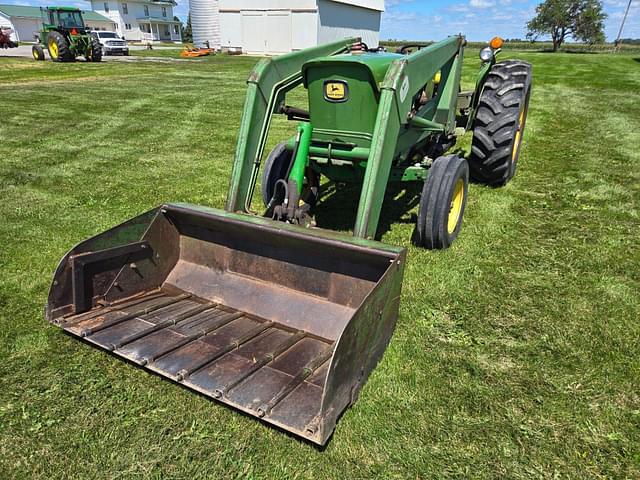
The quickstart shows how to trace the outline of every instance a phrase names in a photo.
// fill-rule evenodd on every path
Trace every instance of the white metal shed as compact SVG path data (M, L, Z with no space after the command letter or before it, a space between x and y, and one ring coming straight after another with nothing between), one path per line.
M191 0L191 4L200 7L205 4L209 7L206 14L209 19L207 23L218 21L220 25L209 29L212 33L210 38L203 38L196 26L199 19L194 18L195 8L191 10L194 39L198 45L208 40L212 46L224 48L240 48L243 52L251 54L277 54L293 51L350 36L359 36L370 46L378 46L381 14L384 10L384 0Z

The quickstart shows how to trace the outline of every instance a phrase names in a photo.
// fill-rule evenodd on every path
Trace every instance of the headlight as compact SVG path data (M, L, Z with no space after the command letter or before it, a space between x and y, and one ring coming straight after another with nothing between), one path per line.
M492 48L490 47L484 47L480 52L480 59L484 62L489 62L493 57L494 53Z

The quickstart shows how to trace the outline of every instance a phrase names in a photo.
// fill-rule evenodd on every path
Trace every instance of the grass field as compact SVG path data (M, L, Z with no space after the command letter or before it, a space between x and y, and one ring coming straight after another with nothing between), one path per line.
M327 449L321 450L68 337L42 319L50 278L59 259L75 243L161 203L180 200L222 208L225 197L248 74L255 58L217 56L198 61L85 64L38 63L25 59L0 59L0 390L0 478L504 478L640 478L640 59L633 56L523 53L517 56L533 63L535 79L524 149L516 179L502 190L472 185L461 235L450 251L424 252L410 245L416 207L407 212L389 197L384 208L382 241L409 248L398 327L385 356L366 384L356 405L345 413ZM335 203L329 196L319 214L319 223L344 228L329 208ZM477 63L475 52L466 60L465 82L471 84ZM287 127L278 122L275 135L285 135Z

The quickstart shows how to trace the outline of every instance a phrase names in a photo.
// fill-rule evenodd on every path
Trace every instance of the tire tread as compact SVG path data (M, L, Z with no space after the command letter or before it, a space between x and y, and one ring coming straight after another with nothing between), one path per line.
M510 157L520 110L526 101L531 82L531 65L523 61L511 60L495 64L489 73L479 100L476 118L473 127L473 136L469 166L472 178L478 182L494 186L506 185L515 172L515 165Z

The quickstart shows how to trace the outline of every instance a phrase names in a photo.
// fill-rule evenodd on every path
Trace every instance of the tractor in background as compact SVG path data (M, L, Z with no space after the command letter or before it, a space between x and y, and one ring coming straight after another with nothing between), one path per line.
M46 48L52 61L59 62L75 61L76 57L83 56L88 62L99 62L102 58L102 50L97 38L91 35L89 28L85 26L81 10L73 7L47 7L41 9L43 26L37 37L38 43L32 47L32 54L35 60L42 62L45 58L44 50Z

